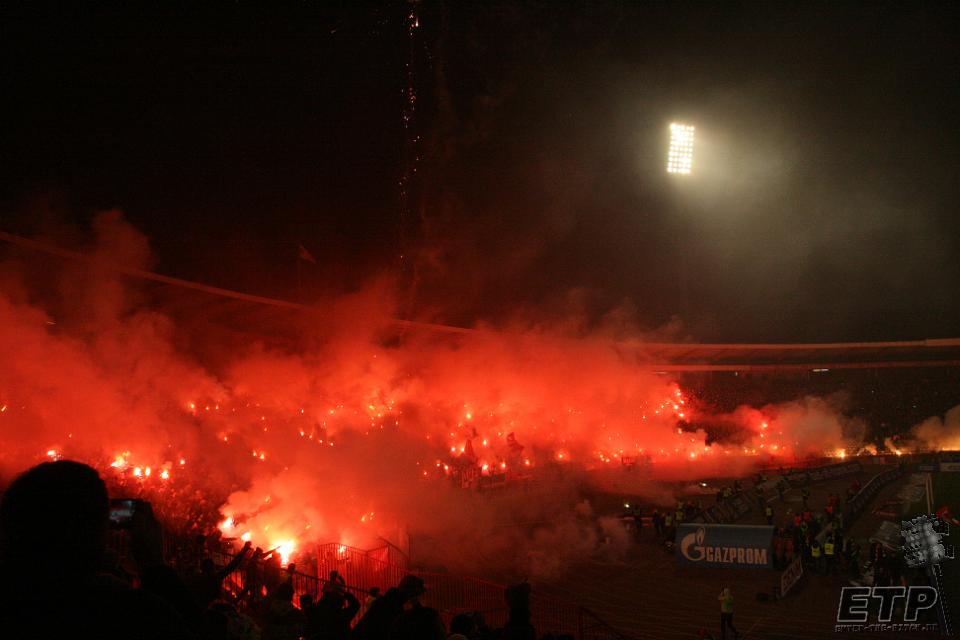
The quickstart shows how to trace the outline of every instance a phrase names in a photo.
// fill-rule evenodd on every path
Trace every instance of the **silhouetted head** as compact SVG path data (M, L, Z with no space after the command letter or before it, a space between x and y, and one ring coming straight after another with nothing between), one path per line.
M312 606L313 602L313 598L311 594L305 593L300 596L299 601L300 606L301 610L305 610Z
M60 573L93 572L100 562L104 551L109 519L109 500L105 484L94 469L84 464L66 460L39 464L21 475L7 489L0 505L0 555L5 563L39 565L45 570Z
M423 579L411 574L406 574L397 587L405 599L408 600L419 597L425 593L425 585Z
M216 572L216 567L212 559L208 558L204 558L201 562L201 571L205 574L212 574Z

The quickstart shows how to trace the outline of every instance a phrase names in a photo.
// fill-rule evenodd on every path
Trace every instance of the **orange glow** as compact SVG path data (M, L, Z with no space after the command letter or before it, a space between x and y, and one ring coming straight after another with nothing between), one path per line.
M28 444L9 457L29 461L63 456L93 462L110 485L151 501L165 519L206 530L214 526L266 549L282 544L284 562L320 542L387 535L409 514L406 500L386 501L377 488L394 482L399 496L427 492L448 495L447 487L471 487L480 474L503 476L509 483L538 482L558 469L611 475L620 467L651 467L705 477L728 461L718 452L762 456L758 464L810 453L802 429L787 427L781 411L748 409L722 416L734 444L707 446L713 422L707 402L685 394L675 381L640 370L636 362L597 340L569 339L564 331L539 330L529 333L468 332L454 340L420 338L414 330L384 339L383 325L365 319L372 309L392 319L394 311L379 292L361 300L357 308L337 308L329 334L291 348L260 345L229 353L215 332L174 342L162 313L116 318L120 340L66 336L68 324L31 334L47 356L22 360L52 363L45 370L24 384L0 371L3 431ZM211 353L225 353L214 365L180 348L180 344L199 344L208 339ZM9 336L32 330L33 313L21 322L8 318ZM842 441L821 440L819 450L836 451ZM202 503L211 515L196 523L195 506ZM17 314L0 304L0 319ZM251 336L270 329L250 325ZM103 359L104 353L117 358L119 367ZM24 399L7 395L27 388ZM7 452L8 439L0 435L0 448ZM51 379L57 391L46 398Z
M291 555L293 554L296 549L296 543L292 540L288 540L276 545L276 552L281 556L281 564L285 566L289 564Z

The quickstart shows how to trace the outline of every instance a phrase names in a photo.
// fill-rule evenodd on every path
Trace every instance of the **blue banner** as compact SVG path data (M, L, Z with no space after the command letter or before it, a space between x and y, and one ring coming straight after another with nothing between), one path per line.
M756 568L773 569L773 560L771 550L774 526L723 525L692 523L680 524L677 530L675 546L678 563L682 566L688 566L726 568Z

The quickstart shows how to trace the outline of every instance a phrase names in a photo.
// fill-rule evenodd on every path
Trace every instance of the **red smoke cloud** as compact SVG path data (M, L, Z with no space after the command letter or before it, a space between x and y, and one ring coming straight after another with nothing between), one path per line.
M407 531L435 539L431 552L436 562L461 569L494 557L526 571L548 571L557 561L543 550L562 548L573 554L592 548L596 532L591 520L570 507L579 500L575 486L593 468L619 468L622 462L649 462L682 475L703 476L728 467L742 453L789 457L841 442L843 423L824 402L810 399L776 408L742 409L729 416L703 416L674 382L641 369L603 336L568 337L552 331L477 331L447 335L396 326L391 286L381 281L358 293L315 305L294 348L266 338L219 349L190 349L179 345L227 345L226 332L173 320L142 299L134 284L109 271L64 262L54 278L22 275L29 271L11 261L4 266L0 311L0 463L8 475L48 457L64 456L92 463L121 490L151 497L173 526L219 522L224 532L293 554L316 542L340 541L363 547L383 536L396 541ZM148 241L113 211L96 218L91 253L134 268L148 266ZM534 476L539 482L523 494L470 492L458 485L504 479L519 482ZM702 421L727 424L725 437L708 446L706 432L687 426ZM549 523L528 531L508 525L516 521ZM196 354L217 351L216 359Z

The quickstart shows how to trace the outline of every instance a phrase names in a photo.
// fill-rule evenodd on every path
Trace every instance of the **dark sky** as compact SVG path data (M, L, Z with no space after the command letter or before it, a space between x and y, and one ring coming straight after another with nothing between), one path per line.
M576 312L593 322L617 308L649 329L681 316L686 334L705 341L774 341L905 339L960 335L960 225L958 219L960 11L955 3L709 2L424 2L416 6L420 25L409 38L407 3L302 2L293 10L241 2L203 9L124 12L99 6L60 14L38 14L17 3L3 3L0 32L3 132L0 138L0 229L33 234L57 221L83 226L95 211L115 206L150 237L161 272L267 295L296 296L296 244L303 243L320 264L303 266L306 295L349 290L379 270L397 270L402 250L409 314L435 313L446 321L500 320L518 311L549 318ZM664 172L668 123L675 118L697 125L694 175L675 181ZM409 69L417 100L409 131L402 126ZM410 174L405 202L398 184Z

